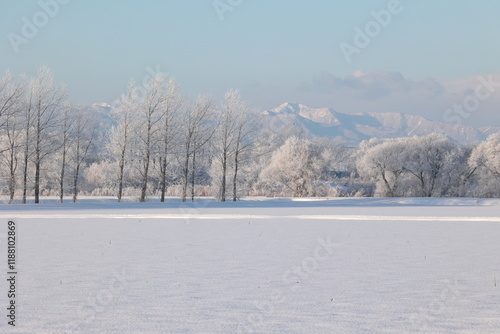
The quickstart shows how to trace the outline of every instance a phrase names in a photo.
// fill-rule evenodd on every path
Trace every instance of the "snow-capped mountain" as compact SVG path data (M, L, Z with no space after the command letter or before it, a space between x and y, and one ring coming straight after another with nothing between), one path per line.
M499 132L500 132L500 127L496 126L484 126L486 127L481 127L480 129L484 134L488 135L493 134Z
M329 108L316 108L294 103L284 103L278 107L262 112L263 122L271 131L279 133L285 131L291 131L302 134L307 137L316 137L339 138L352 145L356 145L363 140L375 137L386 138L425 135L431 133L441 133L461 143L480 141L485 139L493 130L483 131L471 126L434 121L418 116L399 113L372 113L350 114L341 113Z
M105 111L109 112L112 108L113 107L109 104L105 102L98 102L100 103L95 103L91 106L93 109Z
M95 114L97 119L99 123L106 127L112 128L111 127L116 124L115 123L111 117L112 106L104 102L100 102L102 103L95 103L90 106L91 109L95 111Z

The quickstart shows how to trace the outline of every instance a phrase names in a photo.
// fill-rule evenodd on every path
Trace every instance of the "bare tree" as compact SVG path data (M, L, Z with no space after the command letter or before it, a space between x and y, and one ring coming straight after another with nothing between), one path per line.
M23 80L15 80L8 70L0 82L0 125L5 129L5 133L7 138L5 152L5 162L9 171L9 203L13 202L15 194L16 178L16 172L18 165L18 150L20 146L20 137L22 134L22 124L20 114L22 106L22 100L25 88Z
M161 123L164 118L165 111L164 106L166 99L167 92L164 78L162 75L158 75L145 84L145 95L139 106L139 123L136 135L139 141L139 155L141 159L140 171L141 177L141 187L140 202L145 202L148 186L150 165L153 154L153 150L158 140L158 135L161 128Z
M65 175L67 164L67 156L68 150L70 146L70 139L72 138L73 124L74 119L71 114L71 106L67 106L62 110L61 133L60 139L61 141L61 168L60 172L59 185L59 199L60 203L63 203L64 197L64 185Z
M20 104L25 90L25 86L23 81L14 79L10 71L7 71L4 76L0 81L0 126L3 126L8 119L8 117L19 112Z
M229 89L224 96L224 102L217 114L218 118L218 125L212 141L212 184L216 199L223 202L226 201L229 186L232 181L232 193L233 201L237 200L237 185L239 166L242 157L242 153L250 148L250 133L254 130L248 118L248 106L242 100L239 91L234 89ZM231 167L233 168L232 180L228 180Z
M237 104L239 96L237 90L229 90L225 95L223 106L218 112L218 125L212 142L214 163L217 163L217 172L213 177L219 179L212 182L217 185L215 197L223 203L226 199L226 189L228 164L233 147L235 143L235 135L237 124Z
M31 86L32 82L30 82L30 86L26 97L25 110L23 114L24 120L24 128L25 132L24 134L23 167L23 174L22 197L22 203L26 205L27 199L27 193L28 171L28 166L32 153L30 149L32 145L32 140L31 135L33 130L32 128L33 126L32 121L34 117L33 114L33 90Z
M21 120L18 114L9 115L4 125L6 139L5 143L7 147L5 149L5 158L4 160L7 166L9 173L8 183L9 193L9 203L12 203L14 201L16 185L16 173L18 165L18 151L21 145L22 127L22 123L19 121Z
M195 192L196 172L196 154L197 150L195 149L192 154L191 173L191 201L194 202L195 198ZM196 146L196 140L194 143L194 146Z
M240 97L239 92L235 91L237 95L234 98L233 103L236 113L236 126L234 136L234 143L233 154L234 158L233 165L233 201L236 201L238 197L237 193L238 175L240 162L244 156L250 149L252 147L253 141L252 135L257 132L257 123L251 121L249 117L249 109L246 103L243 102Z
M130 147L130 137L134 123L136 119L135 115L137 111L137 106L138 100L137 89L134 79L129 82L127 93L121 96L113 109L112 115L117 124L117 126L113 128L111 135L111 143L113 152L118 161L118 191L117 196L118 202L121 202L123 193L125 165L127 160L127 153Z
M73 159L73 195L72 202L76 203L79 190L78 185L80 173L80 170L86 158L95 137L96 127L94 123L92 114L87 110L81 107L79 107L74 122L73 149L72 147Z
M49 68L44 66L39 69L36 77L30 81L30 96L29 101L28 112L31 118L31 110L33 113L33 145L34 152L33 157L33 161L35 168L34 189L35 203L39 203L40 197L40 181L42 164L45 158L55 150L54 143L54 139L55 131L59 117L59 112L66 99L66 91L60 87L55 85L52 72Z
M185 109L183 120L182 151L181 161L183 184L181 198L184 203L187 197L187 189L189 181L190 161L193 156L196 156L196 152L200 150L210 139L214 132L214 128L210 124L211 113L213 106L213 101L210 97L206 96L200 96L192 105ZM196 167L192 165L192 170L195 170Z
M179 124L176 123L176 117L185 100L179 95L179 86L175 84L174 80L170 79L166 87L166 99L163 107L164 109L162 129L160 133L162 138L159 142L160 147L159 150L160 176L160 201L164 203L167 186L167 169L170 162L168 158L173 144L174 144L174 139L178 134Z

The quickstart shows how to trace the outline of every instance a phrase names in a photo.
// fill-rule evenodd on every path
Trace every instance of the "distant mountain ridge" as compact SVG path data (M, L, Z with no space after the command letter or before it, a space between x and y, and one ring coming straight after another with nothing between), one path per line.
M398 137L421 136L433 133L441 133L460 143L471 143L485 140L490 135L500 131L500 127L488 126L478 128L468 125L433 121L421 116L399 113L364 113L352 114L342 113L330 108L317 108L295 103L286 102L277 107L260 113L263 128L278 133L292 132L300 134L308 138L337 138L344 141L350 145L357 146L360 142L374 137L383 138L393 138ZM89 107L94 109L99 122L105 128L116 125L110 116L112 106L106 103L96 103Z
M339 138L352 145L358 145L361 141L375 137L384 138L404 137L434 133L441 133L461 143L468 143L484 140L489 134L498 132L500 128L494 127L486 127L479 129L469 125L458 124L433 121L420 116L398 113L367 113L351 114L341 113L329 108L315 108L295 103L286 102L275 108L262 112L263 124L275 132L285 131L291 129L300 133L309 138L316 137Z

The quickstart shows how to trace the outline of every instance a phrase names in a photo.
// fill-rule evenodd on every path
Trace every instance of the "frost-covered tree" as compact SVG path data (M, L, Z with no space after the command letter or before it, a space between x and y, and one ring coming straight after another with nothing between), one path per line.
M129 151L130 151L132 131L137 119L136 118L138 106L138 98L137 87L134 80L131 80L128 85L127 92L121 96L115 103L111 115L116 124L113 128L110 135L110 150L118 163L117 190L117 199L119 203L122 199L126 164L129 158Z
M257 132L257 123L250 118L248 105L240 100L236 121L235 138L233 153L234 158L233 161L233 201L236 201L238 197L238 178L240 170L240 164L243 162L248 162L252 154L252 150L254 142L254 137Z
M215 198L223 203L226 199L227 173L229 160L231 156L231 149L234 144L234 137L236 125L236 112L234 104L235 91L228 91L225 95L225 100L223 106L217 112L218 122L212 143L212 149L213 161L216 165L215 169L219 172L215 175L213 175L212 183L212 187L216 189Z
M24 124L24 136L22 145L23 147L23 154L22 158L23 162L22 185L22 203L25 204L27 203L28 177L29 165L33 151L32 147L33 145L33 125L34 115L33 96L34 90L31 88L32 82L31 80L27 90L23 104L22 121Z
M468 144L461 146L457 145L456 151L451 156L451 160L443 173L444 183L442 194L444 196L456 196L460 197L469 196L474 196L474 190L477 186L476 174L477 166L470 165L469 162L470 158L476 146L475 144Z
M166 97L163 106L163 119L161 123L160 135L160 139L158 143L158 155L160 179L160 201L164 202L167 189L167 179L168 169L170 162L170 158L175 144L179 144L176 140L179 134L179 130L180 126L179 121L179 113L184 103L184 98L181 96L179 91L180 87L175 83L174 79L170 79L165 88L166 90Z
M7 171L6 179L8 180L9 204L14 201L17 179L16 180L18 167L19 149L21 144L23 132L22 129L22 124L20 121L20 116L17 114L7 116L4 124L2 133L0 136L0 144L1 160Z
M402 178L404 170L404 161L403 154L407 145L407 139L372 139L361 143L360 148L360 156L357 162L357 169L361 176L368 178L374 178L377 182L377 193L381 196L393 197L402 195L400 190Z
M500 196L500 133L498 133L488 136L487 140L476 146L474 150L473 150L469 159L469 167L477 172L481 188L477 195L487 197L496 196Z
M19 151L21 146L23 131L23 124L21 115L23 98L25 88L24 79L15 79L8 70L0 82L0 126L3 131L2 135L3 139L1 144L0 151L2 155L2 160L8 171L8 181L9 203L13 202L15 194L16 182L16 173L18 166Z
M162 75L157 75L146 83L144 97L139 103L138 111L139 115L135 135L138 140L138 154L140 161L139 171L141 175L141 191L139 201L144 203L147 193L151 161L154 155L154 149L157 143L160 139L159 136L165 115L166 109L164 105L167 99L167 89L165 79Z
M25 93L25 84L23 79L18 79L14 78L10 71L6 71L5 75L0 80L0 126L4 125L9 119L11 116L20 114L21 105L24 93Z
M293 136L287 139L283 145L272 155L269 165L262 171L259 177L259 182L263 188L267 188L267 191L295 197L300 197L321 195L318 191L320 188L318 186L325 171L326 164L324 160L323 151L321 147L310 141Z
M486 141L481 143L476 147L471 156L470 161L470 165L477 167L484 167L490 172L499 177L500 177L500 133L495 133L497 134L490 135Z
M416 195L425 197L442 196L446 180L445 178L447 169L454 166L459 152L457 144L442 134L431 134L423 137L414 137L404 141L406 144L402 155L404 170L414 177L417 181L419 190Z
M91 163L85 170L85 178L89 184L93 185L93 191L97 195L116 195L114 186L116 185L116 162L110 159L104 159L99 161Z
M241 98L239 91L234 89L230 89L225 93L223 105L217 111L218 124L212 140L211 148L212 154L213 171L212 176L212 186L214 189L216 199L223 202L226 200L228 185L229 170L232 164L233 170L233 200L236 200L236 185L238 169L242 151L245 149L245 142L248 132L247 128L248 122L246 116L248 108Z
M182 185L181 198L184 203L187 198L187 190L190 179L190 169L191 171L191 178L192 190L194 187L194 177L196 170L196 155L208 142L211 138L215 130L212 124L211 120L213 112L213 102L212 98L206 95L202 95L193 103L185 109L181 119L180 147L180 151L178 157L182 172ZM194 195L192 192L192 200Z
M74 122L73 137L72 146L70 151L71 155L71 160L73 168L73 195L72 202L76 203L79 190L79 183L82 166L84 166L85 160L91 146L94 142L97 128L92 113L87 109L80 107L77 111Z
M422 196L426 197L437 196L445 196L457 191L459 184L456 173L462 152L457 144L441 134L431 134L423 137L384 139L374 139L362 143L360 147L360 157L357 163L357 169L362 176L377 179L377 195L390 197L399 196Z
M73 123L74 119L71 108L69 105L62 109L61 113L60 130L60 134L59 138L60 142L60 166L59 189L59 199L60 203L63 203L64 197L64 188L65 181L67 162L67 157L68 149L70 148L73 131Z
M27 132L28 136L26 145L30 145L30 137L32 136L33 153L32 158L35 169L34 184L34 189L35 203L39 203L40 197L40 184L42 165L44 161L48 156L56 151L57 147L54 143L57 136L57 128L59 120L61 106L65 105L66 97L66 90L54 83L54 77L52 72L49 68L44 66L39 69L36 76L29 82L29 92L28 105L26 106L29 119L26 123L32 125L33 133Z

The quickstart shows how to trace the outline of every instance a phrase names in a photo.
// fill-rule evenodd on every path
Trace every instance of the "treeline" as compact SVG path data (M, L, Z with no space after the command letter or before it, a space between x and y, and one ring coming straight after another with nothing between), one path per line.
M58 196L62 203L67 195L76 203L79 194L116 196L119 202L125 198L143 202L154 196L165 202L166 196L178 196L184 201L194 201L196 196L214 196L218 201L235 200L242 196L278 196L293 197L316 196L361 196L500 197L500 135L492 135L485 142L463 146L442 135L434 134L423 137L387 139L372 139L355 148L347 146L340 141L323 139L311 140L293 132L274 133L260 121L259 114L251 111L236 90L229 90L219 105L206 94L192 101L185 97L173 79L167 80L159 74L140 87L132 80L126 92L114 103L109 113L100 113L93 108L72 106L63 87L55 83L51 70L43 66L34 78L14 77L7 71L0 82L0 185L7 202L26 202L31 195L38 204L41 196Z

